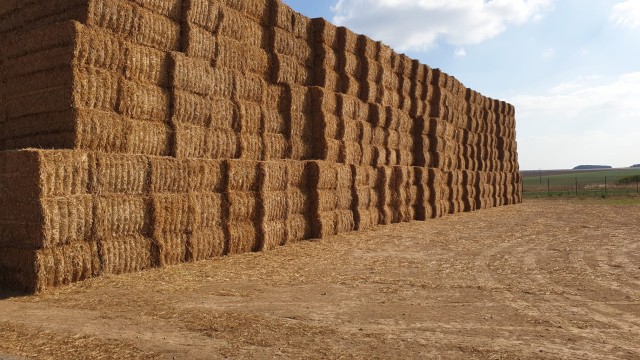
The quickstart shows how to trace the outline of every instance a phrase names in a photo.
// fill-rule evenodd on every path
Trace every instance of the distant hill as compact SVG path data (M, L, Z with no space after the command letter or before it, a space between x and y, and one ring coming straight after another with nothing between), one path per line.
M575 170L586 170L605 169L609 169L613 168L611 166L601 165L580 165L573 168Z
M632 165L631 168L640 168L640 164L634 164L636 165Z

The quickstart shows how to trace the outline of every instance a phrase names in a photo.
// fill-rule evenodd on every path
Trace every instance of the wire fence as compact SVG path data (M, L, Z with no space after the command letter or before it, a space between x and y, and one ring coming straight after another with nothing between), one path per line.
M523 195L528 198L547 197L596 197L619 196L640 196L640 171L638 174L626 175L603 175L603 176L592 174L586 175L574 175L532 176L525 177L523 180Z

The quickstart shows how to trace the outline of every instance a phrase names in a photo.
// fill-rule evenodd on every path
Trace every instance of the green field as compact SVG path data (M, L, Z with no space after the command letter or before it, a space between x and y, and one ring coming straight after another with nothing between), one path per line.
M636 182L632 182L628 184L621 184L620 180L627 177L640 176L640 169L630 169L592 170L541 171L537 172L533 171L529 171L523 172L523 191L525 197L589 196L599 197L614 196L632 196L640 194L640 183Z

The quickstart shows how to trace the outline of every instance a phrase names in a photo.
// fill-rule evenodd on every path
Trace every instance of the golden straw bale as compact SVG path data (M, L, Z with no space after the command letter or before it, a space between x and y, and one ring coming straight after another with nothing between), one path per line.
M184 16L188 23L194 23L199 25L211 32L215 32L220 25L221 19L222 18L221 11L222 6L218 1L202 0L184 0L183 8Z
M79 242L49 249L40 250L9 248L0 248L0 285L9 288L30 293L37 293L55 287L87 279L99 275L101 271L101 265L98 256L98 249L95 242Z
M322 18L315 18L311 20L314 35L314 39L319 43L327 46L334 49L339 49L339 42L337 34L337 27L328 21Z
M246 16L256 20L257 22L266 26L271 25L271 20L270 7L273 1L269 0L222 0L223 4L230 8L234 9Z
M339 210L334 213L335 219L335 228L336 234L339 234L354 231L355 229L355 220L353 211L349 210Z
M285 159L289 158L290 148L290 142L287 136L281 134L277 134L263 133L264 153L264 160L272 160Z
M182 52L190 57L203 59L209 61L214 61L218 55L218 43L217 38L214 33L211 32L200 25L188 22L183 24L182 47Z
M254 20L248 17L244 14L229 7L221 7L222 15L219 27L216 30L219 37L233 38L248 47L253 47L267 49L269 45L269 30Z
M312 226L308 213L304 213L302 214L292 215L288 217L287 222L287 226L288 242L295 242L309 239L313 237Z
M158 265L162 267L165 266L174 265L186 262L187 258L187 247L189 235L185 233L158 233L154 235L154 240L158 249Z
M196 158L219 159L231 159L238 158L240 153L240 148L239 137L237 133L231 130L209 129L201 127L180 124L176 124L175 136L176 156L180 158Z
M159 86L124 80L121 84L121 90L120 99L118 110L119 113L130 118L149 121L169 122L171 115L171 94L169 90Z
M260 181L258 170L259 162L255 161L235 160L225 160L225 166L228 180L227 183L227 191L248 191L255 192L259 191Z
M275 221L266 221L261 224L261 230L263 238L262 244L260 250L270 250L286 244L288 239L288 229L286 220L279 220Z
M304 65L300 64L296 58L280 54L274 54L274 62L271 77L271 82L278 84L291 84L301 86L311 86L313 82L313 73L312 69Z
M262 214L264 222L286 219L288 214L288 206L287 191L261 191L259 200L262 207Z
M259 182L259 188L261 192L283 191L287 189L288 185L288 170L289 168L287 162L279 161L266 161L258 164Z
M102 239L98 241L99 253L100 261L103 274L119 274L136 272L156 266L158 262L157 247L152 239L141 236L118 236L116 237Z
M127 235L142 235L150 233L153 217L152 207L150 201L144 197L140 196L124 195L103 195L95 198L94 225L94 235L97 239L101 239Z
M84 23L91 27L101 28L127 38L132 39L134 42L167 51L179 50L180 30L179 22L173 21L166 17L122 0L92 0L89 4Z
M194 230L194 224L193 213L190 208L190 196L187 194L155 194L151 196L153 217L152 224L154 237L158 237L162 234L175 233L185 233Z
M127 50L124 65L124 74L127 79L130 80L154 84L164 87L169 87L171 84L171 57L169 53L146 46L128 43L125 50ZM95 53L99 48L92 47L87 52ZM94 67L105 68L105 66L96 66Z
M217 257L223 256L225 252L225 235L222 227L211 227L213 228L200 229L195 231L189 236L187 244L187 261L198 261L211 259Z
M261 246L261 239L259 226L254 222L229 222L228 225L229 238L228 243L228 254L238 254L259 251Z
M223 210L225 206L226 198L220 193L210 192L189 193L188 208L189 213L188 217L191 223L191 232L195 231L199 229L212 228L216 228L221 226L223 219Z
M129 194L136 194L140 195L149 192L149 186L151 182L151 166L150 159L145 156L138 156L100 153L89 153L89 159L90 163L89 172L91 181L90 188L92 194L114 193Z
M241 132L239 134L240 150L240 154L239 158L245 160L264 160L264 150L263 135L259 133L245 133Z

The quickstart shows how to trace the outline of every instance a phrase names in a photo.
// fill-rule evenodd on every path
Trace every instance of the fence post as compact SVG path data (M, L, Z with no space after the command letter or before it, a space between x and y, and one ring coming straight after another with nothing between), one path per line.
M550 178L547 178L547 187L548 197L550 197L551 196L550 191Z

